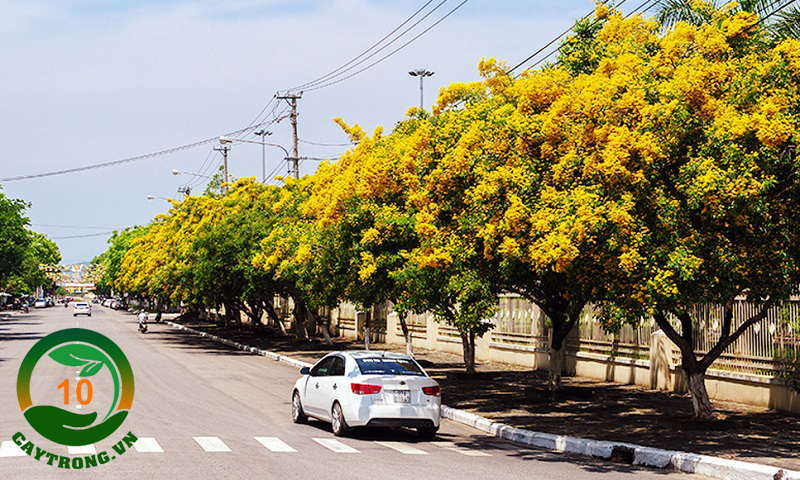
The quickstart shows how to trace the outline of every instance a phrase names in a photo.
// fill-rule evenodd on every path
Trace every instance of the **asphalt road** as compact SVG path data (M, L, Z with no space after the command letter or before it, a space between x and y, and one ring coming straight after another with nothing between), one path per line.
M548 452L501 441L465 426L445 420L435 441L418 441L414 432L399 430L360 431L345 439L334 438L327 424L312 421L307 425L293 425L290 416L290 388L299 375L296 368L232 349L165 325L151 324L148 334L138 334L134 315L114 311L95 305L92 317L72 317L72 308L54 307L36 310L26 315L14 313L0 324L0 478L27 479L70 478L161 479L291 478L306 479L490 479L652 479L668 477L695 479L704 477L632 467L628 465ZM34 431L20 412L16 391L17 375L23 358L34 343L53 331L75 327L94 330L112 339L123 351L132 365L135 381L135 394L130 416L113 435L81 452L46 440ZM34 403L63 404L64 389L56 388L61 378L71 378L69 404L77 412L108 409L112 388L109 375L96 374L92 402L80 406L74 393L80 368L64 367L46 359L35 367L32 385ZM37 447L59 456L74 458L105 451L116 458L103 465L77 471L61 469L21 453L10 440L19 431ZM112 449L129 431L141 440L120 455Z

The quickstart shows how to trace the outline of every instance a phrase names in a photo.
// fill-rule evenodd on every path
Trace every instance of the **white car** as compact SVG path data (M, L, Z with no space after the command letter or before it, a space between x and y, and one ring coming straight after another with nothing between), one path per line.
M36 299L34 304L34 308L45 308L47 307L47 303L45 299Z
M81 315L84 314L90 317L92 314L91 305L85 302L78 302L73 305L73 316Z
M292 420L296 423L304 423L309 416L331 423L334 435L342 436L354 427L369 426L416 428L420 438L430 439L435 436L441 422L441 388L414 359L406 355L379 351L355 351L329 353L311 368L305 367L301 370L302 377L295 383L292 394Z

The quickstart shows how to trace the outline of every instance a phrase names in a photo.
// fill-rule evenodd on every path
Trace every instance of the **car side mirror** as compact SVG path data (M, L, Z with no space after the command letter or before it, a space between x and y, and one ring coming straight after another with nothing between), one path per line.
M308 367L302 367L300 371L301 375L308 375L310 372L310 368Z

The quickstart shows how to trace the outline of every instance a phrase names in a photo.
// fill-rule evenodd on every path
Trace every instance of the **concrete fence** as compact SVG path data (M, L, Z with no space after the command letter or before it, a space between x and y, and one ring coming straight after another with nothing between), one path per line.
M599 327L595 311L588 309L566 342L565 373L601 380L636 385L650 389L686 393L686 387L680 368L680 351L650 320L636 327L625 326L620 332L609 334ZM784 315L778 324L768 318L767 326L737 341L707 372L706 387L712 400L733 401L800 414L800 396L775 375L778 369L772 354L787 345L781 331L790 331L798 319ZM498 312L489 320L495 327L476 341L476 360L506 363L530 369L548 369L549 320L537 307L514 295L500 297ZM414 347L462 354L461 337L456 329L438 322L430 314L410 315L406 320ZM397 314L386 304L370 310L371 341L402 345L405 341ZM332 329L344 338L363 339L367 315L351 305L344 304L331 312ZM707 329L706 336L712 337L717 329L714 317L700 317L700 326ZM792 304L791 313L797 312L797 306Z

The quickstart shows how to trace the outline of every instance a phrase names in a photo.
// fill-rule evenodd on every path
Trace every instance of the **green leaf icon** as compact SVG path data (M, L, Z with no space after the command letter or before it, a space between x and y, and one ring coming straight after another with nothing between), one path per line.
M85 365L88 363L104 363L106 359L105 355L99 350L91 346L80 344L65 344L49 353L49 356L55 361L63 365L76 367Z
M88 364L80 373L79 377L88 377L92 376L96 374L101 370L103 366L103 362L96 362Z

